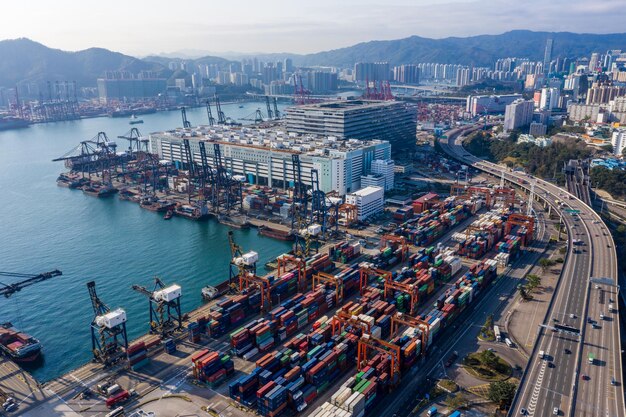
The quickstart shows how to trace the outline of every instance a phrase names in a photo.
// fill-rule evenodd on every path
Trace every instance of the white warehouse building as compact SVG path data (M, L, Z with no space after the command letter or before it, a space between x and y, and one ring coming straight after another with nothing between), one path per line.
M350 194L346 195L346 203L354 205L357 207L357 217L359 221L364 220L375 214L382 212L384 209L384 189L381 187L369 186Z
M160 159L170 161L180 168L186 160L184 156L184 139L188 139L193 159L199 166L202 162L199 143L204 141L209 166L213 168L214 144L219 144L224 167L232 175L244 175L248 183L286 189L293 185L292 155L296 153L300 155L302 181L310 187L311 181L311 170L317 169L320 189L325 192L336 191L338 195L344 195L361 188L361 176L371 172L372 160L388 160L391 156L391 147L388 141L374 140L339 139L332 137L326 137L289 133L279 128L271 128L219 126L199 126L186 129L180 129L150 134L151 151L158 155Z

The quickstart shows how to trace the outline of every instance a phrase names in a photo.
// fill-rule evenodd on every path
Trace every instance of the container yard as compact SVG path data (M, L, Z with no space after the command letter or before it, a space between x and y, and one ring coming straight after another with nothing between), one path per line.
M455 321L497 275L497 267L509 264L532 239L534 221L495 199L471 191L463 195L440 196L431 192L396 210L392 217L397 223L378 238L378 247L365 249L361 240L328 238L316 254L299 251L298 240L309 242L309 238L296 231L294 251L276 258L276 269L263 276L257 274L255 252L244 253L229 236L233 255L230 278L209 294L216 297L195 311L177 317L175 306L184 292L179 286L161 284L152 291L141 289L161 316L150 324L153 334L132 342L126 340L123 310L110 311L95 292L95 284L90 289L95 316L92 336L95 361L45 385L48 391L63 399L75 412L106 412L117 407L136 409L146 400L171 391L163 381L177 380L176 387L202 404L208 402L216 410L242 416L252 412L271 417L301 413L318 416L351 415L361 416L401 382L402 375L418 365L442 330ZM246 186L241 203L250 210L282 217L291 216L299 196L260 186ZM159 200L150 204L170 205Z

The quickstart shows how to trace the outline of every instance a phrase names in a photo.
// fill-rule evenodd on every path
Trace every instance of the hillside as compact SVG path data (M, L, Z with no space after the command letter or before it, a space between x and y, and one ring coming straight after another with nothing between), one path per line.
M554 39L553 56L573 57L588 56L593 52L604 52L610 49L626 49L626 33L601 35L595 34L578 34L566 32L551 33L547 32L535 32L523 30L516 30L497 35L485 35L463 38L453 37L441 39L432 39L415 36L398 40L365 42L349 47L306 55L293 55L294 63L300 65L321 65L350 66L357 62L387 61L393 64L425 62L452 63L480 66L492 66L496 59L506 57L525 57L536 60L542 60L546 39L550 37Z
M76 81L78 86L95 86L97 78L101 76L107 70L127 70L135 73L142 70L154 70L158 72L164 71L164 67L159 64L141 60L130 56L100 48L92 48L82 51L70 52L49 48L41 44L24 38L0 41L0 86L9 87L21 82L35 82L39 83L47 81Z

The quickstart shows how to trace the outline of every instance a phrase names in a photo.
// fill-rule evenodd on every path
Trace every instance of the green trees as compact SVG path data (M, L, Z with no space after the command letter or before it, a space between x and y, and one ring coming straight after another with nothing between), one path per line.
M611 170L601 166L596 166L591 169L591 177L592 185L609 192L614 198L622 198L626 196L626 171L618 170L617 169Z
M515 394L516 388L517 388L515 384L505 381L498 381L489 383L488 398L495 403L499 404L501 408L507 408L510 406Z
M541 279L542 278L537 275L533 274L529 274L526 276L527 282L527 287L529 291L531 291L535 289L541 285Z
M556 262L550 259L546 258L542 258L538 261L538 265L543 269L541 270L545 273L547 269L548 268L556 264Z

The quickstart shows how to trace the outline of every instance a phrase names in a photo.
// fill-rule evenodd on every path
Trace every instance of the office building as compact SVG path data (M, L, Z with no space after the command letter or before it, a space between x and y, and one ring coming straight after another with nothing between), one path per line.
M613 154L617 156L622 156L626 147L626 129L618 129L613 132L612 136L611 143L613 147Z
M376 160L372 161L371 168L371 174L378 174L383 176L385 181L384 186L385 191L393 190L394 186L394 171L395 164L393 160L390 159L386 160Z
M507 105L510 104L516 100L522 98L522 94L511 94L509 95L488 95L468 96L466 102L466 111L473 116L488 114L504 113Z
M548 74L549 73L552 54L553 44L553 39L549 38L550 39L547 39L545 48L544 53L543 68L544 74Z
M364 188L372 186L379 187L385 189L385 178L383 175L379 174L367 174L369 175L365 175L361 176L361 187Z
M377 139L389 141L396 150L414 145L416 136L416 122L413 114L403 102L387 101L345 100L289 107L285 109L286 127L289 132L301 134L309 134L341 138L364 139Z
M534 108L534 101L519 99L506 106L505 110L504 125L504 130L509 131L529 125L532 120Z
M231 127L219 125L219 126L200 126L189 129L180 129L150 134L150 140L152 152L159 155L160 159L172 162L178 166L185 161L183 139L189 139L194 160L201 165L199 142L206 142L206 151L210 165L213 160L213 145L217 142L220 146L225 168L233 175L243 175L249 183L279 188L288 188L293 180L292 159L294 152L300 154L303 183L311 184L311 169L317 169L319 177L320 189L325 192L336 191L340 196L361 188L361 176L371 172L371 162L379 159L388 160L391 155L391 146L387 141L350 139L346 140L325 136L303 135L288 133L282 128Z
M354 205L357 207L357 217L360 222L375 214L383 212L384 208L384 190L380 187L371 186L362 189L355 192L351 193L346 196L346 203Z

